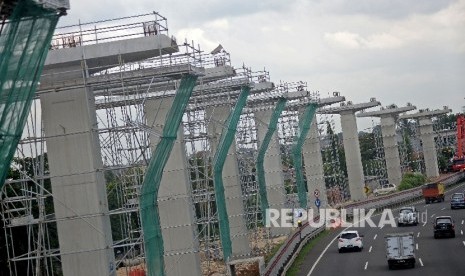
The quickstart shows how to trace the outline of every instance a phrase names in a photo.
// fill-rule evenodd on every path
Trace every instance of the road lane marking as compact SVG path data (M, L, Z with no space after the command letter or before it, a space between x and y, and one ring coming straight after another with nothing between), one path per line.
M462 226L464 224L464 220L462 220L461 222Z
M370 246L369 251L370 254L372 250L372 246Z
M422 267L425 265L423 263L420 257L419 260L419 261Z
M426 224L427 222L426 219L422 226L424 227Z
M440 210L445 210L447 208L444 207Z
M461 230L461 235L463 235L463 230Z
M464 247L465 245L465 241L463 241Z
M377 234L376 233L373 239L375 240L377 238Z
M368 262L368 260L365 265L364 270L367 270Z
M434 214L432 214L431 217L432 218L436 215Z
M418 250L418 243L416 243L416 250Z
M308 276L310 276L323 256L332 244L338 237L339 236L335 236L329 243L321 253L317 259L313 264L310 270L307 275ZM341 231L344 231L348 229L352 228L352 226L350 226L345 228ZM366 218L363 220L361 221L365 221L368 219ZM378 214L374 216L377 216L381 214Z
M420 232L418 232L417 237L419 237L420 236Z

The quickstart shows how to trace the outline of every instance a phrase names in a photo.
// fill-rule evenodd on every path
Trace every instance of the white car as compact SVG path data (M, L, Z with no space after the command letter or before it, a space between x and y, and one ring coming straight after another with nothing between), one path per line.
M397 189L396 185L392 184L385 184L380 187L374 190L373 193L375 196L384 195L390 193L395 192Z
M354 231L343 231L338 237L338 249L339 253L341 253L346 250L354 250L361 251L363 248L363 242L362 237L364 236L359 235L358 231L352 230Z
M398 227L405 225L418 225L418 221L419 217L418 211L416 211L416 208L412 206L413 207L405 207L401 208L399 212L398 223Z

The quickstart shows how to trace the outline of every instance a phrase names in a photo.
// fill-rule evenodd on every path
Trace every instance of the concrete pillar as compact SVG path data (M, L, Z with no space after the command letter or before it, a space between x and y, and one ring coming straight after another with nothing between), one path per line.
M399 185L402 179L400 160L397 142L396 137L396 117L389 115L382 115L381 118L381 127L385 156L388 178L389 183L392 184Z
M228 214L232 247L232 258L248 255L251 253L250 249L242 196L237 159L234 143L230 148L224 165L223 176L224 191L226 198L226 206ZM209 122L207 128L207 133L211 136L210 143L212 155L213 157L215 153L223 130L224 124L232 110L229 106L218 106L214 107L210 107L206 109L206 117Z
M327 208L327 195L325 181L324 177L323 162L321 151L320 140L318 133L316 114L313 119L310 127L309 134L306 139L303 150L303 155L305 166L307 180L308 190L308 197L309 201L308 203L308 207L313 209L315 213L317 210L315 203L316 198L314 194L315 190L319 190L319 197L321 204L320 208Z
M103 167L97 129L97 123L94 98L91 89L71 89L56 93L49 93L40 95L49 166L54 204L63 274L68 276L77 275L116 275L112 245L112 240Z
M434 136L433 123L431 118L427 117L419 118L420 133L420 137L422 142L425 164L426 170L426 176L430 178L439 176L439 172L437 158L437 153L434 140Z
M275 131L269 146L266 152L264 161L266 188L267 197L270 209L278 209L285 208L286 194L284 187L284 178L282 168L282 163L278 139L277 138L277 131ZM256 120L260 122L270 122L270 119L273 113L273 110L267 110L265 111L259 111L255 113ZM261 123L257 123L257 133L258 145L260 148L261 141L265 136L268 130L268 125ZM289 229L281 227L271 227L271 236L287 235L289 233Z
M166 276L196 275L201 275L200 260L198 253L199 246L196 234L195 218L191 196L191 185L188 176L188 171L183 139L182 124L178 131L178 136L165 167L161 181L158 197L158 205L163 238L165 255L164 259ZM147 100L144 107L147 123L156 132L149 135L151 149L154 150L160 139L156 134L160 135L167 115L173 103L174 97L161 99L151 99Z
M365 179L364 181L364 176L362 163L361 158L356 119L355 115L353 111L345 111L340 113L341 115L341 124L343 137L343 141L345 153L345 157L348 175L348 179L351 198L353 200L359 200L365 198L363 190Z

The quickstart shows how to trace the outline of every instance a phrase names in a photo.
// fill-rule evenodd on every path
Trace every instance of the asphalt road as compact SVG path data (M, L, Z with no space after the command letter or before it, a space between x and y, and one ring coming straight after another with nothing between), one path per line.
M446 191L446 202L427 204L422 201L414 204L422 216L428 220L416 226L394 227L389 226L373 228L369 227L361 228L350 228L350 230L358 230L360 234L364 235L364 249L360 252L352 252L338 253L336 236L344 229L340 228L333 230L314 247L306 257L299 274L303 276L362 275L418 275L427 276L431 275L448 276L465 276L465 209L450 210L450 197L453 192L463 192L465 188L465 183L461 183ZM387 263L384 237L386 233L414 232L416 247L416 267L412 268L389 270ZM456 237L450 238L434 239L432 222L434 217L440 215L451 215L455 221ZM378 225L380 215L373 217L373 221ZM393 211L394 216L398 217L398 208Z

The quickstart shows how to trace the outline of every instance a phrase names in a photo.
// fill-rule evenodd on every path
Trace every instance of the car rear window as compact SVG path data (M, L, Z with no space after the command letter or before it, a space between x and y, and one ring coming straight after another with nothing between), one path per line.
M399 212L401 213L406 214L412 213L412 210L410 209L403 209Z
M436 222L437 224L446 223L451 223L451 220L448 218L439 218L441 219L437 219Z
M357 237L357 234L355 233L343 233L342 235L341 233L341 238L346 239L352 239Z
M460 199L464 197L464 195L462 194L454 194L452 198L456 199L456 198Z

